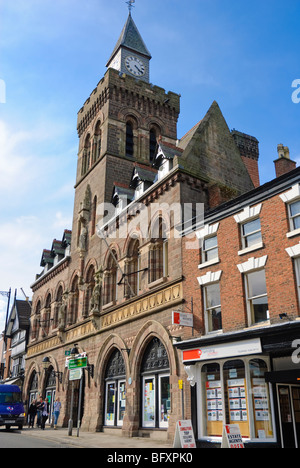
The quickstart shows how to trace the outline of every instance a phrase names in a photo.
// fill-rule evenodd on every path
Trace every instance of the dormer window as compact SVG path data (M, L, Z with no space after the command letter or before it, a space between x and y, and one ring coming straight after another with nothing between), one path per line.
M168 173L173 167L173 162L172 160L164 159L158 170L158 180L160 180L165 177Z
M135 199L138 199L144 192L144 182L141 181L137 186L135 190Z

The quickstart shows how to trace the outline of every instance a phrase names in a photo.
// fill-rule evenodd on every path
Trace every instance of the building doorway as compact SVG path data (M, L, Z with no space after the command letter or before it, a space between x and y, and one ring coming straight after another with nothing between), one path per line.
M300 448L300 386L284 384L277 384L277 392L279 411L280 430L281 434L282 446L284 448Z
M115 426L122 427L126 408L126 375L124 359L120 351L116 349L111 355L107 365L105 376L105 398L104 421L104 426Z

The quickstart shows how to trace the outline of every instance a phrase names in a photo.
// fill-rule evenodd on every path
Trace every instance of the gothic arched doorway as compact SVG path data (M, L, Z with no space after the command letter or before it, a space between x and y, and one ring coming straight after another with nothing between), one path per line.
M144 354L141 368L142 400L141 404L142 408L142 427L147 428L168 428L169 418L171 410L170 377L170 367L167 352L161 341L155 337L148 345Z
M105 397L104 420L104 426L122 426L125 413L126 403L126 373L124 360L120 351L116 349L111 355L106 368L105 377Z

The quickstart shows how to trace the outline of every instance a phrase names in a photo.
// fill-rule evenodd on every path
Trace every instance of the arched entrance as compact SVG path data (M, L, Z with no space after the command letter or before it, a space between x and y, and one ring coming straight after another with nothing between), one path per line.
M33 371L30 382L29 389L28 408L29 408L32 402L33 401L38 399L38 375L36 371Z
M105 396L104 419L104 426L122 426L125 414L126 404L126 373L124 360L120 351L115 348L110 357L106 368L105 377Z
M141 383L142 387L141 392L142 400L141 404L142 410L142 419L141 423L143 428L168 428L169 420L171 409L170 376L170 367L167 352L163 344L157 337L154 337L148 345L144 354L141 367Z
M47 371L45 383L45 397L48 401L49 405L49 414L48 423L51 423L52 419L53 410L53 406L55 401L56 389L56 378L53 372L54 369L51 365Z

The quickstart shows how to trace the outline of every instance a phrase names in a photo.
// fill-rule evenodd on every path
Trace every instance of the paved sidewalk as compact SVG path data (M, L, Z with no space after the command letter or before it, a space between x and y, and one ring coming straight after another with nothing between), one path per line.
M129 438L116 435L103 433L99 432L95 433L80 431L79 437L77 437L77 429L73 428L72 436L68 436L68 428L60 428L56 430L46 426L45 431L37 428L32 429L24 428L23 433L30 437L52 441L80 448L122 448L126 449L130 448L161 449L172 449L172 443L165 441L162 442L154 440L142 438Z

